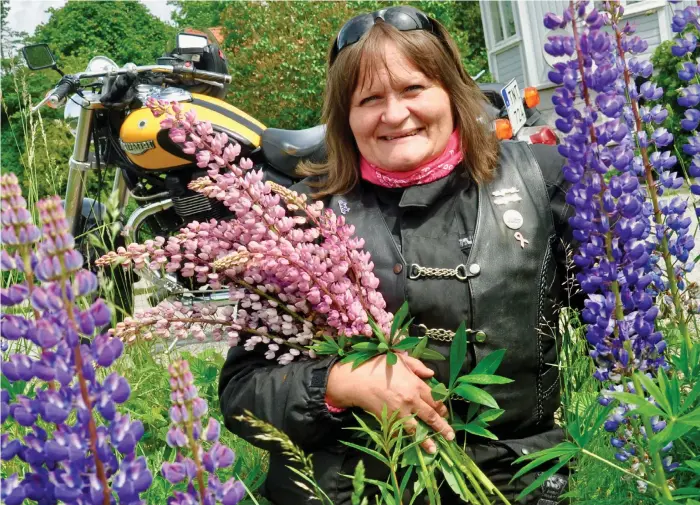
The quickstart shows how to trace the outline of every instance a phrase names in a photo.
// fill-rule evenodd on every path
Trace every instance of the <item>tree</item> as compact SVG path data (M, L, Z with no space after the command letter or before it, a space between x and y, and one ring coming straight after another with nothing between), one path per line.
M175 43L175 28L156 18L141 2L96 2L70 1L60 9L50 8L51 17L47 23L38 26L31 41L48 43L59 59L68 56L79 56L88 59L97 55L106 55L121 65L130 62L143 65L152 63Z
M221 25L221 15L225 11L227 2L225 1L208 1L204 2L181 0L168 0L167 4L176 7L176 10L172 13L171 18L179 29L188 27L201 30Z

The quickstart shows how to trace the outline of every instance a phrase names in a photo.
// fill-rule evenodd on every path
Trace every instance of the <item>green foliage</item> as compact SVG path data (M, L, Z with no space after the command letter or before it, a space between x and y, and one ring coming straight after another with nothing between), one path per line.
M270 126L285 128L304 128L319 124L328 51L338 31L347 20L355 15L402 2L251 2L229 3L219 19L225 30L225 48L229 61L229 68L234 80L226 100ZM423 10L444 24L456 40L463 54L466 69L473 74L488 67L478 2L416 2L411 5Z
M686 143L689 133L681 128L680 123L684 116L685 108L677 104L679 90L691 84L681 80L678 76L678 71L684 61L695 62L700 56L700 44L692 54L681 58L673 55L671 49L674 44L673 39L661 43L654 52L651 58L654 68L654 74L651 79L664 89L664 94L659 102L669 110L669 115L663 126L674 135L676 149L674 153L679 158L679 162L684 168L689 165L691 158L681 150L680 146ZM700 38L700 32L689 24L684 33L689 32ZM696 77L693 82L697 81Z
M31 40L35 42L45 42L50 46L59 60L67 56L81 56L88 59L97 55L106 55L121 65L128 62L139 64L150 64L165 51L168 44L172 44L175 37L175 29L152 15L145 5L139 2L96 2L70 1L60 9L50 8L51 17L47 23L38 26Z

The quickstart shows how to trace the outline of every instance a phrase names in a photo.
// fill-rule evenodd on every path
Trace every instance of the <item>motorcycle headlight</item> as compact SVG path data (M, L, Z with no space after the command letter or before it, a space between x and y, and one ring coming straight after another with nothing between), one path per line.
M107 57L103 56L96 56L91 59L86 68L86 72L99 72L111 70L117 70L119 67L114 61Z

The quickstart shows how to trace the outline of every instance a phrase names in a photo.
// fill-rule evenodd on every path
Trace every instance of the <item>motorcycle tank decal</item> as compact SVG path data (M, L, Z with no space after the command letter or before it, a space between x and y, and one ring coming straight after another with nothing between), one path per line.
M122 124L120 131L120 140L123 145L139 147L139 149L125 149L125 153L132 163L143 169L159 171L192 165L192 157L180 152L167 142L161 142L163 136L160 132L160 119L154 117L149 109L145 107L129 114ZM232 136L253 149L260 146L262 132L266 129L264 125L239 109L221 100L203 95L193 94L193 101L180 103L184 112L192 108L196 111L198 119L210 122L215 131L231 132Z

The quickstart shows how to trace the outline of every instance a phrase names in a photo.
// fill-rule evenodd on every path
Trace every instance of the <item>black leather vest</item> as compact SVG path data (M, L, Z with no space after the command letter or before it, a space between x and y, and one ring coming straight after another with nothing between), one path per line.
M527 144L516 142L502 142L499 163L493 182L478 187L478 208L472 248L467 256L458 242L465 236L465 214L475 210L466 206L460 194L469 187L468 180L455 173L432 184L443 185L441 195L429 205L412 204L410 192L421 191L420 187L407 188L399 206L410 207L401 223L401 252L385 222L374 193L359 186L349 194L332 197L327 205L356 227L356 235L365 239L365 249L371 253L382 293L392 313L407 299L415 324L455 331L463 320L471 330L483 332L477 340L471 332L468 357L461 372L466 372L493 350L506 349L505 357L497 373L513 379L512 384L487 387L505 413L490 425L499 438L512 438L546 430L552 426L554 412L559 404L558 372L556 339L549 328L557 328L556 304L561 294L561 276L552 257L555 231L545 183L538 165ZM455 277L438 278L422 276L413 280L418 267L459 269L461 280ZM436 379L448 382L448 361L431 361L426 364L436 371ZM431 341L431 347L448 356L450 342ZM504 215L508 210L518 211L508 227Z

